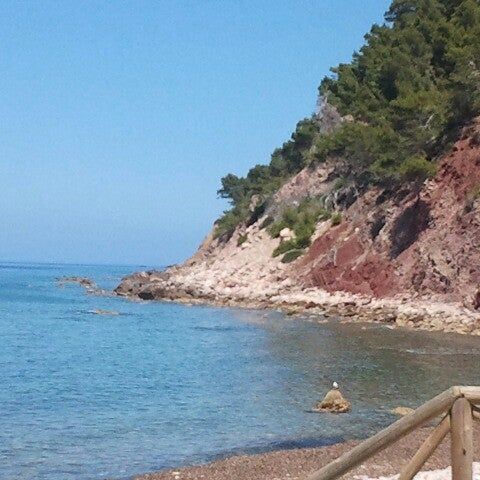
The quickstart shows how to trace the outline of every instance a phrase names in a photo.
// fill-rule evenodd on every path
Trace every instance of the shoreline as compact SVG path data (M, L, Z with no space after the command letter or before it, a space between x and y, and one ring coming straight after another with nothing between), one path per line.
M234 307L238 308L279 310L288 315L307 315L311 317L318 317L318 322L333 317L340 317L340 321L352 323L376 323L387 324L392 327L404 327L409 329L471 335L480 335L480 313L469 309L459 303L446 303L438 300L414 299L404 295L400 298L374 298L339 291L332 293L316 288L302 289L283 283L274 291L252 287L246 291L232 287L225 287L202 285L189 285L182 276L178 276L168 271L162 272L140 272L124 278L120 284L114 291L115 295L135 300L169 301L190 305L206 305L220 307Z
M277 450L265 453L234 455L204 464L168 469L156 472L146 473L134 476L134 480L223 480L233 478L240 480L304 480L307 476L358 444L359 440L350 440L345 442L321 447L283 450ZM413 455L432 430L432 427L423 427L411 433L341 478L356 479L374 478L382 476L398 474L401 469ZM450 458L450 443L447 436L427 462L421 471L443 469L449 466ZM477 448L480 444L480 425L475 421L474 428L474 443ZM480 453L476 447L474 457L476 461L480 460Z
M253 215L248 222L241 223L227 235L220 235L216 224L193 255L182 264L172 266L163 271L144 271L125 277L115 291L119 295L147 300L173 300L184 303L255 308L281 309L288 314L305 313L343 317L352 321L379 322L407 328L480 335L480 266L477 247L480 243L479 202L466 212L463 198L480 181L478 159L480 145L475 139L480 133L479 123L475 122L464 130L452 149L440 161L438 171L434 178L423 183L419 189L397 197L387 190L377 187L354 193L348 204L338 204L337 208L342 214L341 223L334 225L327 219L316 222L309 247L297 258L287 260L277 255L279 247L296 236L294 230L285 227L275 236L268 228L272 220L278 222L286 206L296 205L300 199L326 195L335 204L338 194L331 179L338 175L335 163L325 162L310 170L306 168L284 183L266 204L264 212ZM417 223L423 225L421 229L414 228Z

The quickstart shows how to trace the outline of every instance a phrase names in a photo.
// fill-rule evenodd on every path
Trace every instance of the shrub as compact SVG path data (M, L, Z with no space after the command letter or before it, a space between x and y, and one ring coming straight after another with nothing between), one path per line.
M334 212L331 217L331 224L332 226L336 226L340 224L342 220L342 216L340 212Z
M260 229L264 229L271 225L274 221L274 218L270 216L267 216L264 220L260 226Z
M344 187L347 183L347 181L345 177L340 177L336 179L333 185L333 190L335 191L339 190Z
M246 222L249 217L251 213L248 208L249 203L247 199L246 199L230 210L224 212L222 216L215 222L215 228L214 237L217 238L221 237L229 239L238 225Z
M467 213L473 210L476 200L480 199L480 185L475 186L470 192L469 191L466 197L466 201L464 209Z
M223 216L218 219L215 225L214 237L217 238L224 236L230 238L238 224L244 219L240 212L235 209L231 210L226 212L225 211Z
M291 240L280 243L280 245L274 249L273 253L272 254L273 257L276 257L280 255L289 251L297 248L296 239Z
M297 248L301 249L309 247L311 243L311 236L313 233L313 232L308 235L306 234L303 236L296 238L295 244L296 248Z
M286 227L286 225L283 221L279 221L277 222L271 223L271 224L267 229L268 232L272 238L278 238L281 230Z
M427 160L424 156L417 155L411 157L404 162L399 168L399 172L402 177L408 181L413 181L417 180L422 181L428 178L432 178L436 172L436 166L432 162Z
M294 231L297 237L309 236L313 233L315 225L318 220L323 220L329 218L330 214L325 208L323 204L324 200L322 196L318 198L306 198L296 207L289 207L284 210L279 220L270 225L268 231L273 238L278 238L280 231L284 228L289 228Z
M475 131L472 135L472 136L469 143L470 143L471 146L479 146L480 144L480 131Z
M248 240L248 235L246 234L244 234L239 236L237 242L237 246L240 246Z
M287 227L294 231L295 237L294 239L281 243L273 252L274 257L293 249L304 249L310 246L312 236L315 231L316 224L320 220L325 220L330 217L330 213L324 207L324 198L306 198L295 208L289 208L285 209L280 220L271 224L268 230L270 234L273 238L278 238L279 234L282 229Z
M283 263L289 263L295 260L299 257L304 254L304 250L302 249L297 249L295 250L291 250L286 253L285 254L282 258L281 261Z
M267 206L267 201L263 201L257 205L253 210L250 215L246 223L248 227L249 226L257 222L263 215L265 211Z

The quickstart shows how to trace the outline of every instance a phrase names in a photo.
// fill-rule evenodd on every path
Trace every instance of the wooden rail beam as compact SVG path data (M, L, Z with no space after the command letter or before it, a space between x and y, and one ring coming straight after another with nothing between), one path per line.
M460 387L457 387L460 389L462 396L463 396L469 400L472 404L480 404L480 387L474 386L464 386Z
M406 466L402 470L399 477L399 480L412 480L435 450L437 448L448 433L450 429L450 416L448 413L427 438Z
M459 387L453 387L438 395L418 408L413 412L400 419L391 425L370 438L366 440L316 472L309 476L307 480L331 480L344 474L370 457L387 447L427 421L444 412L450 409L456 399L463 396Z

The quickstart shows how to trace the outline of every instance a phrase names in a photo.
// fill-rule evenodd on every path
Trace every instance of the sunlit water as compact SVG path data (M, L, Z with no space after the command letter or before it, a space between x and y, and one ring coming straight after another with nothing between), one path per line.
M364 437L395 419L388 411L395 406L415 406L452 384L480 384L480 339L457 336L400 331L372 325L322 324L284 317L277 313L174 305L170 303L136 303L121 299L89 296L78 286L58 287L54 279L67 275L85 275L110 288L133 268L76 266L4 264L0 266L0 478L64 480L77 479L127 478L133 474L184 464L202 462L234 452L250 452L287 447L324 444L348 438ZM307 413L312 404L326 392L332 380L338 381L353 404L353 413L338 416ZM92 313L94 309L116 310L119 316L103 316Z

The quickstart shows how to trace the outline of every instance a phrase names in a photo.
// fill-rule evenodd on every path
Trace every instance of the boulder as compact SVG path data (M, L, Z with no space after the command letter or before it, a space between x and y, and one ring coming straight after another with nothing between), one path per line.
M319 402L318 401L312 410L319 412L344 413L350 411L351 405L349 401L345 399L338 387L335 382L332 389L328 391L323 400Z
M292 240L295 236L294 232L290 229L286 227L279 232L279 237L280 237L282 241L287 241Z
M256 194L251 196L249 206L249 211L253 213L257 207L261 204L262 200L262 199L261 195Z
M474 297L473 302L473 306L474 310L480 310L480 287L475 294Z

